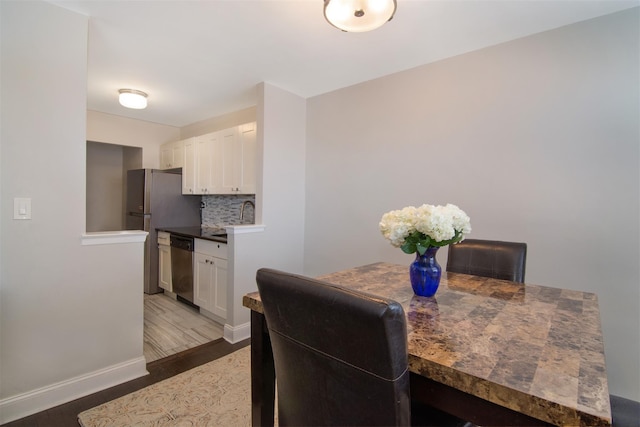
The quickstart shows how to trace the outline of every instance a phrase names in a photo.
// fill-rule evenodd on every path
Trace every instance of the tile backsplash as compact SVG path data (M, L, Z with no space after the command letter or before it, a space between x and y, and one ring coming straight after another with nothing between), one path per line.
M202 196L201 200L202 204L201 218L202 226L207 227L216 227L225 225L251 224L255 223L255 195L250 194L248 195L210 195ZM240 218L241 205L246 201L253 202L253 206L247 203L244 210L244 219L241 223Z

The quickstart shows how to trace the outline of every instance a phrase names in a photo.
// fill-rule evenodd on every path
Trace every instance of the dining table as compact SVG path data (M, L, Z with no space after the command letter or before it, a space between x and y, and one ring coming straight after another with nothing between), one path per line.
M408 360L411 377L411 400L479 425L525 426L542 425L571 426L610 426L612 422L605 359L604 346L597 295L593 293L443 271L438 290L433 297L416 296L410 284L408 266L379 262L316 277L321 281L397 301L402 305L407 320ZM243 296L243 305L251 310L251 373L252 425L257 426L273 425L276 376L268 330L259 293L253 292Z

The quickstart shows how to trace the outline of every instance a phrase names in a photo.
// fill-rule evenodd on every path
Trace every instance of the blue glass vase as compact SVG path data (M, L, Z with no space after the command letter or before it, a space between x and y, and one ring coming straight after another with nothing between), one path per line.
M435 294L439 286L442 270L436 259L436 254L439 247L430 247L423 256L416 252L416 258L409 268L410 280L414 293L419 296L431 297Z

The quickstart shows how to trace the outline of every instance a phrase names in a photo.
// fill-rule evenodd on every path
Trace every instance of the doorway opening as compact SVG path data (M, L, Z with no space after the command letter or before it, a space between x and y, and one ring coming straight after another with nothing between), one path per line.
M114 231L125 230L126 180L128 170L142 168L142 148L90 141L87 141L86 174L86 232ZM143 345L144 355L148 363L218 339L223 337L223 326L202 315L195 309L177 301L169 295L159 293L151 295L144 294L144 340Z
M138 169L142 167L142 148L118 145L91 141L87 141L86 172L86 232L114 231L125 230L125 222L126 172L130 169Z

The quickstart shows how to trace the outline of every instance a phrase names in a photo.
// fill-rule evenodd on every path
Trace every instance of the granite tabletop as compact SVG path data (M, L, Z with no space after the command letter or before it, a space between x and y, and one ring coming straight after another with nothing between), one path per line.
M443 272L439 289L433 298L415 296L408 279L408 266L383 263L376 263L322 276L321 280L395 300L402 304L407 317L409 361L411 371L481 398L558 426L611 426L611 416L603 342L597 296L593 293L512 282L468 275ZM245 296L243 304L254 311L263 312L258 292Z

